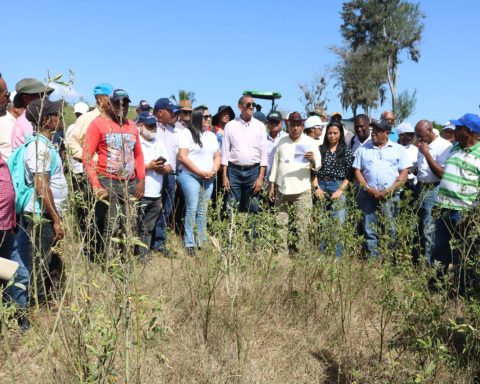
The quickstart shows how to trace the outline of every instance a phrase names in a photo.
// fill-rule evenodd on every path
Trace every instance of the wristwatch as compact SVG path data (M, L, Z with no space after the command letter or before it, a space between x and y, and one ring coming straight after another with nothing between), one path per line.
M315 191L320 189L321 188L317 185L313 187L314 192Z
M365 185L361 187L362 191L367 192L368 192L369 186L367 185Z

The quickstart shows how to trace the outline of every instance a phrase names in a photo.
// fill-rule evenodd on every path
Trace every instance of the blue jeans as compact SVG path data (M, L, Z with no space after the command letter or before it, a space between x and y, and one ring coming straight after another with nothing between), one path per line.
M151 248L155 250L164 250L167 238L166 229L171 218L173 211L175 196L176 182L175 175L169 174L165 174L163 178L162 199L162 209L160 213L159 217L155 225L154 234L152 237L152 243Z
M368 252L371 257L378 257L378 240L377 233L378 215L382 215L386 217L389 228L390 237L392 244L394 244L395 230L393 221L396 213L396 206L399 198L398 194L395 194L386 201L379 201L369 196L367 192L360 190L359 192L358 199L359 207L363 214L363 225L365 241L363 248L368 251Z
M343 193L340 198L335 201L329 200L326 206L327 211L332 211L332 217L338 220L339 225L343 226L346 220L346 211L345 204L346 198ZM343 181L337 180L327 181L323 181L319 180L319 185L321 189L329 196L330 196L339 189L340 186ZM337 244L336 255L338 257L342 256L343 248L342 244Z
M8 287L4 290L4 295L7 299L11 299L17 304L20 309L27 309L27 291L29 284L29 274L19 254L16 240L13 232L7 231L0 231L0 257L5 258L18 263L19 265L13 280L13 284Z
M179 182L185 198L184 237L184 246L190 248L196 245L200 247L207 238L206 233L208 204L212 195L214 182L213 179L206 180L187 172L183 171L179 175ZM194 235L195 229L197 234L196 239Z
M414 243L420 246L420 250L416 247L413 248L413 257L415 261L419 260L420 255L423 254L428 265L430 265L432 261L432 252L435 238L435 225L432 213L433 208L437 200L439 189L439 185L427 185L419 183L415 187L414 192L414 196L417 201L420 201L420 206L418 212L419 221L418 236Z
M457 210L445 209L441 209L440 215L435 222L435 240L432 252L432 262L439 261L443 266L446 273L449 264L460 265L460 249L452 249L450 245L450 240L453 238L461 239L460 234L459 225L462 219L462 212Z
M230 164L227 169L227 174L230 185L230 192L226 195L227 208L230 209L237 207L240 212L255 213L255 214L259 212L257 197L253 193L253 186L259 175L260 167L257 165L245 170Z

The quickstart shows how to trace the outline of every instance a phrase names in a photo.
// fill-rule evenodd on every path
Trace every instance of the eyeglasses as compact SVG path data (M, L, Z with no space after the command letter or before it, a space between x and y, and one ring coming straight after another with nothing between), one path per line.
M192 111L181 111L183 110L179 111L185 115L191 115L192 113Z
M213 116L211 115L204 115L203 118L204 120L208 120Z
M146 127L150 130L156 130L157 128L157 124L155 123L151 124L145 124Z
M5 91L4 97L7 99L9 99L11 95L11 92L7 91Z
M244 107L249 109L253 109L255 107L255 103L251 102L244 104Z

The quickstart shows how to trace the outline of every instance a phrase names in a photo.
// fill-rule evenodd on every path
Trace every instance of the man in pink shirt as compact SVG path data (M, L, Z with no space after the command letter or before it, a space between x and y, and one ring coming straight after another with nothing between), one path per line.
M29 103L44 96L44 94L50 95L55 90L35 79L31 78L24 78L17 83L15 87L22 103L22 107L26 108ZM27 137L31 136L33 132L33 126L27 119L24 111L17 119L13 128L12 135L12 150L13 150L25 142Z
M258 204L256 195L261 191L268 161L267 150L267 138L266 129L263 123L253 117L253 112L255 104L252 96L242 96L239 100L238 105L241 115L227 123L224 129L224 136L222 147L223 186L227 193L227 207L232 208L235 204L241 212L247 212L258 213Z

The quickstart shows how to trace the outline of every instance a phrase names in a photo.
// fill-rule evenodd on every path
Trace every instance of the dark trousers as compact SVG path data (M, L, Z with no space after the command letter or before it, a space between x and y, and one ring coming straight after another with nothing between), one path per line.
M142 255L146 255L148 252L150 243L151 243L152 233L161 211L161 197L155 198L144 197L141 201L138 211L139 233L140 240L145 244L148 248L142 247L143 246L137 247L136 253Z
M230 185L230 192L227 193L226 197L227 209L229 210L237 207L240 212L257 213L259 210L257 196L253 194L253 186L259 175L260 166L259 165L246 169L234 166L233 164L229 164L227 170L227 174Z
M176 188L176 184L175 175L170 174L168 175L164 175L163 181L162 198L162 207L161 212L155 226L154 233L152 240L151 248L155 250L164 250L167 238L166 230L169 223L171 222L174 205Z

